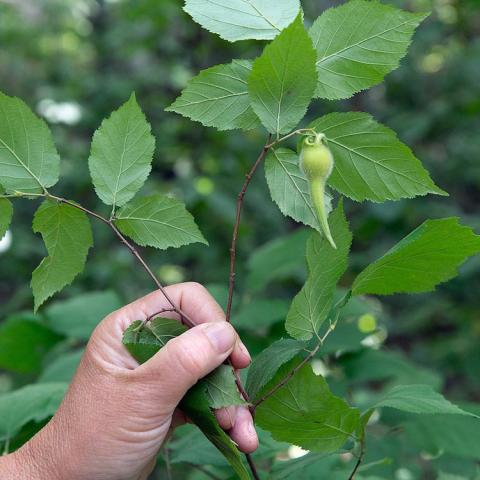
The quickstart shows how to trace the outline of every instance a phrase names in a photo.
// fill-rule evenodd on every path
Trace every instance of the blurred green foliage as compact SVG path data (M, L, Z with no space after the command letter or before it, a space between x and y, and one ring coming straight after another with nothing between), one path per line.
M6 0L0 3L0 90L21 97L51 124L62 160L63 180L53 191L97 210L104 211L90 184L87 162L91 136L103 118L125 101L133 90L152 125L157 144L152 175L143 192L169 191L185 201L211 246L194 245L166 252L145 251L148 260L165 283L193 280L208 284L219 301L224 301L228 276L228 252L237 192L264 139L261 131L219 133L165 111L191 76L204 68L236 58L252 58L260 53L259 42L228 43L201 29L181 9L177 0ZM460 216L464 223L480 229L480 134L480 7L477 0L398 0L389 2L414 11L432 10L432 16L422 25L401 68L388 76L386 83L343 102L317 102L306 121L333 110L365 110L396 131L424 163L437 184L451 194L449 198L433 196L383 204L345 202L354 235L351 277L428 217ZM384 383L426 383L443 390L450 399L468 404L480 403L480 276L478 255L464 266L461 276L431 294L412 296L397 295L380 303L374 299L352 305L324 353L349 352L337 359L326 355L316 367L327 373L332 389L346 394L354 384L354 400L360 405L368 396L368 387ZM4 339L0 345L0 393L35 381L69 381L79 360L81 347L94 326L106 313L154 288L126 249L112 240L111 233L100 224L94 224L95 245L85 272L38 316L31 316L33 301L29 285L30 274L44 255L42 242L30 231L34 202L16 202L10 248L0 253L0 333L23 328L25 343L15 354L31 351L31 339L36 338L35 356L15 362ZM297 225L282 216L270 198L263 175L256 176L247 195L239 239L238 288L235 317L253 354L284 335L282 323L288 300L298 291L306 275L303 254L306 235ZM472 478L479 458L480 431L466 418L459 428L433 418L426 420L406 420L404 436L393 434L387 443L381 435L369 441L366 464L392 456L395 460L372 468L372 474L400 480L437 478L432 472L444 471ZM332 458L307 458L300 478L319 478L323 469L331 469ZM305 17L311 20L336 1L304 0ZM379 328L370 336L358 329L358 318L367 313L375 315ZM180 478L206 478L174 463ZM379 432L398 422L398 414L387 413ZM19 438L27 438L40 424L29 424ZM471 437L472 447L466 450L459 439ZM274 308L264 310L268 299L275 299ZM282 469L275 478L286 478ZM390 349L371 349L384 344Z

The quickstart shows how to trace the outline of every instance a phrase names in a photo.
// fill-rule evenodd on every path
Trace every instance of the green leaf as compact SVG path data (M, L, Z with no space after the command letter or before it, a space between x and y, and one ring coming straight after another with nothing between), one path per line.
M357 201L369 200L379 202L409 198L430 193L445 195L447 194L435 185L422 165L407 146L400 142L393 131L375 121L369 114L361 112L351 112L349 113L332 113L316 120L309 126L319 132L323 132L326 136L335 160L335 166L329 181L330 185L343 194Z
M132 323L128 329L124 332L123 343L132 356L141 363L145 362L155 355L169 340L178 336L187 330L185 326L176 320L158 317L151 321L148 326L144 326L144 322L139 320Z
M220 427L217 420L211 410L208 397L207 397L204 384L198 382L187 394L180 403L180 407L194 424L198 426L211 443L223 454L241 480L250 480L250 476L245 466L242 461L240 453L236 446L224 431Z
M468 480L467 477L447 473L443 472L439 472L439 476L438 474L437 480Z
M299 276L301 279L304 268L304 255L306 243L310 235L309 230L302 228L290 234L275 239L263 245L253 252L248 261L248 265L249 273L247 279L247 283L250 289L257 291L261 290L272 281L277 281L292 276ZM293 256L292 252L297 252Z
M359 409L349 407L345 401L333 395L323 377L314 374L310 365L306 364L288 382L256 408L256 422L264 429L270 432L275 439L282 441L287 441L308 450L327 453L337 450L354 434L359 422ZM272 383L276 384L286 373L281 372Z
M304 28L301 14L296 20L277 37L273 42L266 46L261 56L255 60L252 71L248 81L248 88L253 109L269 132L276 134L286 133L293 129L303 117L312 98L317 80L317 76L315 68L315 53L311 40Z
M84 349L67 353L59 356L46 366L39 378L37 380L38 383L42 383L61 382L70 383L79 365L84 352Z
M137 359L140 363L144 363L156 354L170 340L186 332L187 328L182 324L176 320L167 318L157 317L146 325L140 320L132 323L128 329L124 332L123 343L132 356ZM211 408L217 409L231 405L241 405L246 404L240 396L235 382L235 378L231 367L224 365L218 368L202 380L206 392L210 403Z
M19 431L21 427L33 420L39 422L53 415L60 404L66 391L68 385L64 383L46 383L30 385L8 393L0 395L0 440L7 440L12 437Z
M231 322L238 328L251 330L254 332L258 332L263 328L267 328L279 321L284 320L289 308L289 304L286 300L276 299L260 299L251 301L248 305L243 305L238 313L237 312Z
M100 127L93 136L89 161L89 166L92 179L97 195L106 205L112 205L114 209L125 204L135 195L145 182L151 170L151 164L155 146L155 140L151 133L151 128L137 102L134 93L129 100L109 117L103 121Z
M51 329L70 338L75 338L84 340L88 340L94 329L106 316L122 307L122 302L115 292L109 290L102 292L97 292L80 294L66 300L62 300L54 303L47 308L45 312L47 319L47 323Z
M477 461L480 456L480 432L479 421L466 416L452 415L420 415L416 416L411 416L409 421L404 424L406 439L416 450L431 453L432 455L447 454L455 455L456 457L472 459Z
M10 225L13 215L13 206L11 202L7 199L0 199L0 241L4 237Z
M207 30L217 34L222 38L231 42L250 39L263 40L268 40L272 39L295 19L300 9L300 0L284 0L280 3L274 0L186 0L184 10L198 23Z
M269 480L317 480L320 478L331 479L332 471L337 465L337 460L332 453L313 453L311 452L300 457L286 461L277 462L273 467L271 476L268 476ZM335 476L334 480L337 480L342 477Z
M236 384L232 368L226 365L222 365L202 380L206 385L206 391L208 399L208 402L211 408L218 409L234 405L245 405L246 403L240 396Z
M272 150L265 161L265 172L267 181L272 199L279 207L283 214L292 218L297 221L316 229L317 231L322 232L311 198L309 183L299 164L299 160L298 156L294 151L283 148ZM331 213L331 197L325 194L325 202L327 209L327 213Z
M387 74L398 67L401 59L405 56L416 28L426 18L427 14L407 12L375 1L353 0L338 7L326 10L314 23L309 32L317 52L318 84L315 96L330 99L340 99L347 98L360 91L371 87L381 82Z
M207 437L227 459L241 479L249 480L249 476L242 462L239 451L235 445L220 427L211 409L217 405L228 406L232 402L237 405L244 403L234 385L234 379L231 367L222 366L220 372L216 370L196 384L186 395L182 400L180 406L185 413L202 431ZM134 322L124 333L123 342L127 349L138 362L144 363L154 355L171 339L183 333L187 328L175 320L163 318L156 318L143 327L141 321ZM230 369L231 374L229 376L224 368Z
M196 426L191 424L186 424L175 429L175 434L169 442L170 459L172 464L179 463L188 463L196 465L220 467L224 467L228 465L226 459Z
M59 177L60 159L55 147L52 136L45 122L36 116L23 101L15 97L9 97L0 92L0 182L9 194L18 191L26 193L41 193L47 188L56 184Z
M384 407L388 407L407 412L419 414L449 414L477 416L469 412L465 411L448 401L440 394L436 392L428 385L399 385L391 389L381 400L376 403L375 408Z
M348 256L352 238L344 213L342 201L330 217L330 227L338 249L333 248L328 241L317 233L312 234L307 244L307 262L309 269L309 275L307 281L301 291L294 298L287 317L285 326L288 333L298 340L307 340L317 333L321 325L327 317L331 310L336 284L347 268Z
M202 71L199 75L190 80L180 97L165 111L172 111L199 122L205 126L214 127L220 130L240 129L249 130L260 125L259 119L251 108L247 84L247 80L252 68L252 62L245 60L233 60L231 64L218 65Z
M183 203L175 199L160 194L135 199L119 210L114 221L120 231L141 246L149 246L161 249L166 249L170 247L178 247L196 242L208 244L196 225L192 216L186 209Z
M345 370L346 377L351 381L356 383L371 382L383 382L387 381L394 384L419 383L427 384L437 389L441 387L442 380L440 375L417 364L412 362L402 354L391 350L386 351L378 350L374 350L369 348L350 356L341 358L341 363Z
M43 361L47 352L62 338L51 330L37 321L26 318L19 317L8 319L0 325L0 369L3 369L18 373L38 373L41 369Z
M457 217L437 220L428 220L417 228L379 259L370 265L355 279L352 289L354 295L365 294L372 294L387 295L397 293L412 293L427 292L433 290L435 286L452 278L459 274L457 269L468 257L480 253L480 236L475 235L471 228L460 225Z
M257 400L260 392L275 375L281 366L288 362L305 349L305 343L290 339L282 339L275 342L259 354L253 361L248 371L248 375L245 387L252 402Z
M50 297L70 283L84 268L89 249L93 245L93 241L90 223L85 213L74 207L66 204L46 200L38 209L33 220L33 229L35 233L40 233L44 240L48 255L33 272L31 284L35 300L35 312Z

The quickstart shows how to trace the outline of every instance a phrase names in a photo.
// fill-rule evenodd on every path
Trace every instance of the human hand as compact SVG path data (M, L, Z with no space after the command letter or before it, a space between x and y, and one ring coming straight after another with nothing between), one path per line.
M167 287L168 295L198 325L171 341L150 360L139 366L122 344L123 332L133 321L146 318L158 311L170 306L159 290L113 313L103 320L93 333L74 379L58 411L47 426L15 453L0 460L0 477L4 480L18 479L81 480L145 480L154 467L157 453L172 428L186 421L177 406L189 388L230 357L234 368L244 368L250 363L250 356L231 325L225 322L225 314L203 286L195 283L187 283ZM250 413L246 407L232 407L216 412L220 424L243 451L250 452L256 449L258 442Z

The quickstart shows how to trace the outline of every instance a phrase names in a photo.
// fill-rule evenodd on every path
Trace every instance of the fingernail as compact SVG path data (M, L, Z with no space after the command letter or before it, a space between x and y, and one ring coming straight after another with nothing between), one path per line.
M206 324L205 333L209 339L212 344L219 353L225 353L233 347L235 340L235 334L233 329L228 323L224 322L216 322L212 323Z
M243 354L247 356L250 362L251 362L251 356L248 350L245 345L244 345L242 341L239 341L239 347Z
M257 434L254 425L253 420L252 420L248 422L247 427L248 432L253 436L256 436Z

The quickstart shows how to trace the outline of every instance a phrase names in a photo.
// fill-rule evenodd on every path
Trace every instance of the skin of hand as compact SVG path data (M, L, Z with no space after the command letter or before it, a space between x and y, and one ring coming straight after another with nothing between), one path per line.
M186 283L167 287L168 296L198 325L170 342L145 364L139 365L122 345L122 333L135 320L144 319L161 310L170 306L159 290L111 314L100 323L92 335L76 374L62 403L52 420L34 437L16 452L0 458L0 479L6 480L145 480L154 468L157 453L172 429L187 421L176 407L189 388L230 357L234 368L245 368L251 361L247 350L230 324L226 323L223 311L203 286L195 283ZM252 452L258 447L258 441L251 415L246 407L232 407L215 412L220 424L244 452Z

